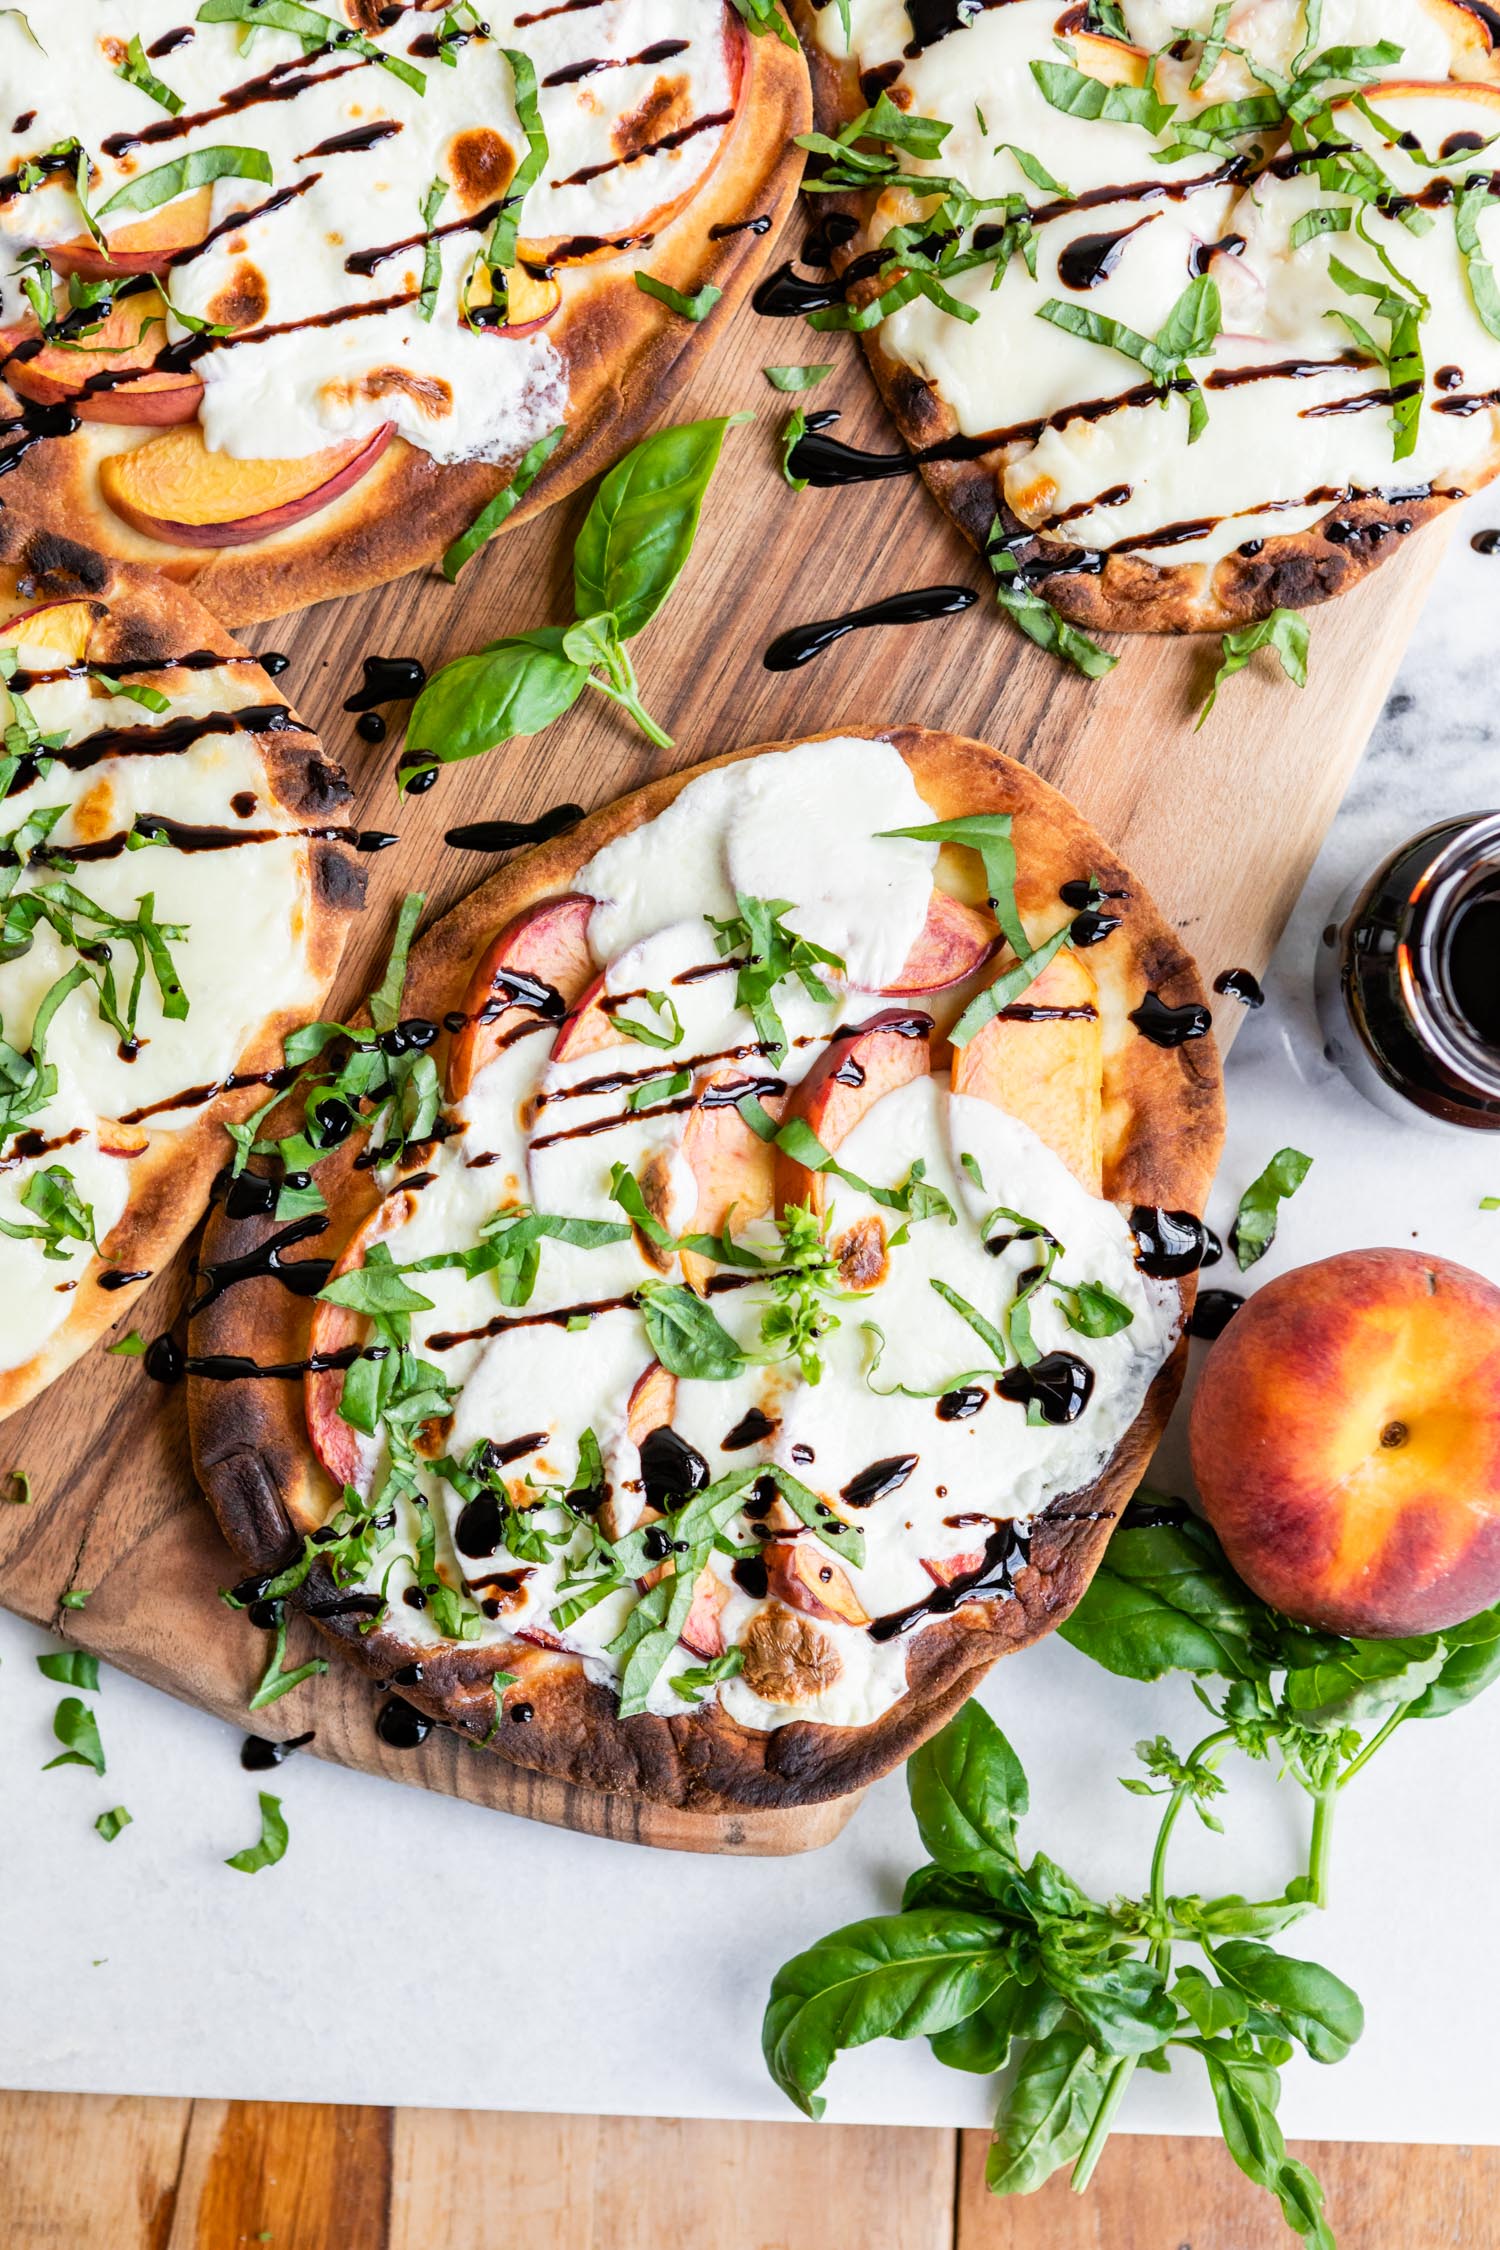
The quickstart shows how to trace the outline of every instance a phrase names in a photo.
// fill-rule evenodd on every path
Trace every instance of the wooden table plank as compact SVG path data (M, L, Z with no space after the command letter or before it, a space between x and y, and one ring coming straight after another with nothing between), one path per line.
M7 2250L79 2250L108 2243L108 2250L166 2250L176 2199L176 2188L193 2106L190 2101L12 2092L0 2094L0 2241Z
M1218 2140L1118 2135L1110 2142L1086 2195L1073 2197L1064 2174L1029 2198L994 2198L983 2186L987 2135L963 2133L955 2250L1293 2250L1294 2243L1273 2200L1244 2178ZM1321 2178L1339 2250L1500 2250L1500 2149L1301 2142L1291 2148Z
M229 2250L242 2244L266 2244L270 2250L385 2250L390 2231L392 2112L344 2105L200 2101L193 2105L169 2231L160 2250Z
M404 2110L396 2113L390 2250L623 2250L863 2250L950 2250L958 2138L954 2133L838 2126L809 2132L801 2126L546 2117Z

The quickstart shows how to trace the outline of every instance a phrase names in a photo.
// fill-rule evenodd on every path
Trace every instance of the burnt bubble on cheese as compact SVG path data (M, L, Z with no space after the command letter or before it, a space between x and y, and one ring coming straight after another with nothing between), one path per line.
M45 1034L44 1061L56 1084L0 1151L0 1216L11 1228L38 1229L37 1177L61 1170L103 1253L131 1197L131 1165L151 1142L189 1126L232 1073L255 1030L278 1006L295 1013L315 1006L321 987L309 958L313 840L277 798L266 752L294 721L284 705L268 701L265 672L249 658L131 669L131 685L166 707L156 709L124 693L102 668L68 663L46 631L63 604L0 625L0 717L12 742L20 729L8 676L45 751L20 760L5 797L7 833L24 841L7 846L8 917L45 885L130 922L146 898L154 921L169 931L170 968L186 996L185 1012L168 1015L155 975L143 975L130 1039L103 1018L92 981L83 982L60 1003ZM23 1366L64 1321L95 1254L85 1237L0 1234L0 1369ZM81 958L43 918L0 964L0 1015L5 1043L26 1058L42 1000ZM123 1006L136 968L133 950L116 940L107 963ZM87 944L100 932L85 912L75 926Z
M1500 315L1487 270L1500 251L1500 200L1463 191L1489 178L1500 107L1488 37L1471 12L1447 0L1331 0L1319 10L1281 0L1242 0L1221 23L1212 6L1124 0L1129 43L1083 31L1050 0L945 11L924 44L901 0L852 0L848 43L839 9L821 10L815 36L834 57L849 52L902 109L949 126L937 158L900 157L904 182L876 198L854 254L934 208L921 197L921 176L942 175L1031 217L1035 261L979 262L945 280L949 305L918 295L880 323L881 347L932 387L960 439L1003 450L1002 498L1021 525L1055 547L1140 558L1160 566L1207 565L1257 541L1304 532L1349 499L1409 500L1461 496L1500 467ZM1217 333L1187 362L1155 371L1114 339L1153 340L1195 279L1218 292ZM1104 88L1141 89L1148 76L1170 117L1158 130L1104 101ZM1385 291L1415 315L1399 339ZM1016 153L1036 159L1056 184L1039 187ZM1190 404L1195 379L1208 420L1195 435Z
M205 389L198 415L208 448L239 458L299 458L391 425L439 462L510 459L567 416L568 370L545 325L561 294L588 287L589 257L612 252L648 265L653 234L708 175L734 118L738 53L721 0L615 0L589 9L486 7L478 29L469 12L389 11L353 45L327 44L252 18L205 23L179 0L54 0L38 11L0 10L0 83L12 90L0 122L0 318L25 321L19 261L90 243L71 167L40 164L48 151L78 143L89 160L89 213L110 247L152 262L168 305L153 340L184 348ZM475 267L529 150L507 48L531 62L548 158L521 203L509 327L486 315L488 292ZM138 208L111 202L163 168L230 148L254 153L254 176L227 175ZM123 69L134 37L179 108L172 111Z
M569 886L585 908L594 975L568 1017L519 1011L459 1102L413 1193L396 1176L358 1256L378 1240L427 1307L411 1314L409 1352L453 1389L442 1460L418 1459L414 1493L388 1481L388 1438L359 1438L355 1490L390 1512L385 1541L360 1582L386 1595L399 1634L421 1647L453 1636L453 1607L427 1598L438 1583L458 1599L465 1639L501 1648L515 1636L572 1652L596 1682L620 1687L634 1610L673 1550L650 1532L697 1489L745 1475L718 1542L698 1556L697 1599L637 1708L680 1716L712 1696L746 1726L869 1724L904 1694L911 1635L1056 1497L1091 1485L1132 1423L1179 1330L1178 1292L1142 1274L1127 1214L1086 1187L1031 1127L988 1098L951 1092L940 1031L959 1010L951 992L891 1000L933 909L936 846L883 833L932 820L894 746L833 739L743 760L692 779L665 810L607 844ZM818 1100L833 1068L858 1099L811 1209L773 1177L771 1150L735 1108L751 1092L769 1116L830 1117ZM524 1301L457 1263L505 1213L616 1225L593 1244L544 1236ZM789 975L774 988L775 1024L744 1005L745 915L760 900L773 906L780 945L810 938L820 949L810 986ZM1084 1410L1050 1422L997 1387L1007 1366L1055 1353L1087 1366ZM719 1326L715 1365L660 1366L651 1327L652 1291L692 1298ZM907 1059L888 1084L872 1051L833 1037L882 1022ZM1069 1315L1083 1286L1113 1307L1112 1332L1083 1335ZM786 1471L829 1513L803 1524L765 1479ZM309 1383L310 1434L328 1462L329 1377ZM569 1511L561 1499L582 1471L591 1490ZM469 1481L481 1450L491 1466L486 1490ZM1030 1333L1023 1350L1016 1300L1026 1291ZM854 1526L863 1556L831 1544ZM624 1538L629 1568L609 1563Z

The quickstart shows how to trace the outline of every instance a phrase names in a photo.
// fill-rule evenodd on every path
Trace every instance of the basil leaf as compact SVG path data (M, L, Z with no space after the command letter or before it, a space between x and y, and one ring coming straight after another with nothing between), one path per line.
M1030 65L1031 74L1048 104L1066 114L1084 119L1134 123L1155 136L1174 114L1174 104L1163 101L1151 86L1109 85L1070 65L1034 60Z
M781 473L787 485L796 493L806 490L810 479L796 474L792 459L800 442L807 435L808 423L806 413L799 406L789 414L780 432L779 447Z
M139 33L132 35L128 43L125 60L116 65L116 74L134 86L173 115L179 114L184 107L183 100L153 74Z
M98 1689L98 1657L81 1649L67 1649L59 1652L38 1655L36 1661L42 1674L57 1683L78 1687L89 1693Z
M767 366L762 371L768 383L779 392L786 393L800 392L817 386L833 371L834 363L817 363L806 365Z
M202 0L195 19L199 22L237 22L252 28L264 27L288 31L302 40L305 51L327 47L350 49L391 72L420 95L426 94L426 76L406 59L385 51L349 28L345 20L337 20L291 0Z
M507 486L488 503L467 531L447 549L442 562L443 575L453 584L465 565L497 532L519 505L547 461L568 433L564 423L534 442L521 457Z
M1472 176L1461 189L1454 204L1454 219L1458 249L1468 291L1477 317L1489 334L1500 339L1500 292L1491 262L1483 250L1479 234L1479 219L1497 200L1492 175L1485 173Z
M882 836L961 845L976 851L984 869L988 898L1003 934L1019 958L1025 959L1031 948L1017 908L1015 890L1017 869L1010 814L979 814L892 831L877 832Z
M1319 1965L1287 1956L1250 1940L1231 1939L1213 1948L1211 1958L1220 1979L1275 2016L1317 2062L1332 2063L1344 2059L1364 2029L1364 2012L1356 1994L1340 1979Z
M701 323L722 299L723 291L711 283L704 283L693 293L685 293L645 271L637 269L634 276L637 287L644 293L661 302L684 319L693 323Z
M475 756L512 739L539 733L571 709L587 682L588 671L563 653L564 629L550 626L501 640L486 649L446 665L427 683L412 713L407 737L410 748L440 763Z
M132 1824L132 1817L124 1806L118 1806L99 1815L94 1824L96 1831L103 1841L110 1842L115 1841L124 1828Z
M19 1470L6 1471L0 1481L0 1501L15 1505L30 1505L32 1497L30 1473Z
M512 72L517 117L527 138L528 148L511 181L503 205L482 256L489 271L508 273L517 263L520 215L526 195L539 179L548 161L549 144L541 118L535 69L528 55L520 49L501 49Z
M996 599L1020 630L1038 646L1064 660L1091 680L1101 678L1113 669L1119 658L1102 648L1079 629L1073 626L1025 580L1018 559L1003 545L1003 528L998 517L985 552L996 579Z
M907 1766L908 1791L922 1841L932 1859L947 1871L985 1873L998 1863L1017 1864L1016 1823L1029 1809L1029 1791L1020 1760L997 1724L977 1701L970 1701L941 1731L918 1748Z
M1080 2152L1100 2105L1111 2066L1078 2030L1065 2025L1028 2044L1014 2083L1002 2093L996 2115L995 2136L986 2162L986 2184L996 2194L1031 2193Z
M626 1107L633 1115L658 1104L674 1100L689 1092L693 1084L691 1072L684 1069L650 1078L630 1090L626 1098Z
M1252 654L1269 646L1279 658L1283 673L1299 687L1306 687L1310 627L1297 611L1280 606L1254 626L1222 635L1222 658L1196 723L1200 730L1213 709L1220 687L1249 663Z
M996 1370L1004 1370L1009 1358L1004 1338L995 1326L955 1289L939 1278L930 1277L930 1285L978 1335L995 1357Z
M610 1196L625 1212L630 1221L659 1249L671 1251L676 1247L670 1231L654 1215L647 1204L639 1182L623 1162L616 1162L611 1169Z
M264 151L250 147L216 146L196 149L164 165L133 177L92 214L97 225L114 213L150 212L194 189L228 176L271 183L274 177L270 158Z
M708 1306L688 1288L675 1284L650 1284L641 1294L641 1312L653 1352L670 1373L689 1379L724 1382L733 1378L744 1366L744 1356L734 1338L726 1331Z
M1289 2226L1316 2250L1336 2250L1334 2238L1324 2219L1322 2188L1308 2168L1289 2155L1273 2108L1280 2091L1276 2072L1221 2041L1196 2043L1204 2059L1223 2137L1236 2164L1248 2177L1277 2196Z
M718 1657L699 1667L693 1667L682 1674L674 1676L669 1683L673 1691L684 1701L698 1704L702 1699L702 1692L727 1678L737 1675L743 1668L743 1650L734 1645Z
M374 1030L381 1033L392 1031L399 1022L411 943L425 902L425 894L411 892L403 898L391 947L380 983L371 994L368 1005Z
M287 1622L284 1613L276 1628L272 1653L257 1687L248 1700L248 1709L255 1710L264 1709L309 1678L327 1673L330 1667L325 1659L317 1658L291 1670L284 1669L287 1632Z
M65 1747L61 1753L46 1763L43 1770L74 1764L85 1765L101 1776L106 1772L106 1760L94 1712L76 1697L67 1697L58 1705L53 1721L53 1734Z
M1072 1330L1091 1338L1104 1338L1115 1334L1133 1322L1134 1315L1130 1308L1101 1284L1085 1282L1077 1285L1053 1283L1062 1298L1065 1317Z
M1408 1718L1435 1718L1461 1706L1488 1687L1500 1674L1500 1604L1463 1623L1445 1629L1440 1637L1444 1651L1443 1667L1425 1693L1409 1707Z
M972 2016L1012 1973L1002 1927L993 1920L942 1911L919 1911L864 1920L841 1928L786 1964L774 1979L762 2029L763 2052L772 2076L806 2116L821 2117L826 2104L816 2093L838 2052L883 2037L906 2039L940 2033Z
M1057 1628L1062 1638L1114 1674L1141 1680L1155 1680L1174 1670L1233 1679L1253 1679L1260 1669L1251 1648L1259 1607L1230 1571L1207 1528L1192 1523L1117 1529L1081 1602Z
M625 456L600 484L574 550L575 604L580 619L608 611L616 617L619 639L628 641L641 631L669 597L691 552L704 499L728 428L749 417L729 416L680 425L658 432Z
M239 1872L253 1873L278 1863L285 1854L288 1842L288 1827L282 1812L280 1799L266 1792L259 1792L261 1832L259 1841L226 1859L225 1864Z
M821 1542L853 1567L862 1567L867 1556L864 1530L839 1517L809 1488L779 1465L771 1465L761 1471L774 1479L779 1493L804 1525L815 1533Z
M1316 207L1304 213L1295 220L1290 233L1290 247L1294 250L1324 234L1348 231L1352 223L1353 211L1350 205L1333 206L1325 205Z
M783 44L795 49L798 43L794 31L780 9L779 0L731 0L751 34L762 35L768 31L774 32ZM850 0L835 0L841 15L847 44L849 37L849 18Z
M1312 1158L1289 1146L1278 1151L1242 1196L1230 1237L1242 1272L1263 1257L1275 1238L1280 1203L1296 1192L1311 1168Z
M1073 923L1071 918L970 1001L950 1033L951 1044L963 1047L987 1023L1022 996L1061 950L1071 942Z
M1151 1961L1077 1958L1064 1946L1048 1950L1044 1942L1044 1974L1080 2019L1094 2047L1111 2056L1139 2056L1159 2050L1177 2027L1177 2007L1166 1991L1161 1971Z
M1005 2069L1015 2037L1029 2035L1019 2028L1030 2012L1028 1990L1013 1978L1001 1984L980 2009L964 2021L929 2037L933 2057L945 2066L987 2077Z
M434 231L437 217L448 191L447 182L436 176L429 186L421 206L421 223L426 236L421 291L416 311L418 319L430 323L435 313L442 276L442 243Z
M93 1590L74 1587L70 1587L62 1595L60 1604L62 1608L74 1611L84 1610Z
M624 1658L619 1690L619 1716L622 1721L646 1711L650 1693L678 1642L692 1604L698 1558L684 1555L676 1560L682 1567L650 1589L637 1604L620 1635L609 1645L611 1654Z
M371 1317L382 1314L434 1310L433 1303L411 1288L395 1265L383 1266L370 1263L339 1276L318 1293L320 1299Z
M614 1028L633 1040L660 1049L670 1049L681 1044L684 1034L681 1018L674 1002L668 992L652 990L643 995L649 1006L666 1019L666 1029L650 1025L642 1020L628 1017L607 1006L605 1010Z

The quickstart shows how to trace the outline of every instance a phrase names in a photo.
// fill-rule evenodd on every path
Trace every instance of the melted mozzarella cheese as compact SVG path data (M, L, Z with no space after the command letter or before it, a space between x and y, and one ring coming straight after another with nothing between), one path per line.
M1329 0L1316 32L1317 50L1389 41L1397 56L1372 67L1380 125L1334 92L1336 129L1433 222L1421 232L1271 158L1284 138L1280 127L1235 138L1251 176L1237 179L1213 151L1157 162L1173 133L1062 112L1044 98L1034 70L1059 61L1051 0L1011 0L914 53L897 35L906 12L873 0L855 11L853 51L865 67L901 60L894 99L950 126L939 157L901 168L956 177L978 197L1023 193L1037 218L1035 278L1020 257L955 276L947 285L971 321L919 297L883 322L882 345L934 387L963 435L1007 444L1003 497L1020 522L1061 546L1141 555L1162 565L1210 564L1244 543L1307 530L1350 496L1466 492L1500 463L1500 343L1479 318L1458 248L1450 203L1474 163L1474 148L1500 131L1500 93L1492 86L1447 81L1492 69L1468 12L1440 0ZM1330 277L1330 254L1373 280L1390 280L1374 249L1351 227L1292 246L1296 220L1329 205L1362 223L1426 307L1418 335L1426 375L1414 442L1398 458L1384 368L1362 355L1337 314L1352 314L1384 345L1390 321ZM1138 357L1050 318L1057 304L1152 339L1193 276L1208 272L1218 287L1223 322L1212 353L1192 361L1208 407L1208 428L1194 439L1182 390L1160 402ZM1252 64L1286 77L1308 37L1306 13L1294 0L1243 0L1225 33L1246 54L1225 53L1201 88L1192 88L1197 56L1157 61L1157 87L1185 119L1214 103L1265 92ZM1206 32L1214 10L1135 0L1127 21L1147 49ZM1130 50L1083 34L1061 40L1077 69L1113 84L1131 76ZM1482 256L1500 255L1500 210L1491 202L1477 217ZM1062 192L1040 191L1016 162L1020 147L1056 177ZM913 215L888 196L873 214L871 240ZM1462 371L1461 396L1434 385L1438 367ZM818 36L837 54L844 39L825 10Z
M686 786L660 816L605 846L579 874L579 888L601 900L590 926L590 943L606 959L671 921L735 915L736 894L793 901L787 925L839 955L849 984L876 991L894 980L920 934L930 894L936 846L884 836L880 831L925 824L931 819L897 750L884 741L843 739L812 744L715 769Z
M473 330L461 316L461 295L526 143L506 49L524 53L533 66L549 156L521 211L522 240L541 258L555 241L621 240L645 263L653 230L704 178L723 146L736 95L725 8L698 0L608 0L588 10L487 9L488 32L446 47L447 62L422 51L445 19L407 9L369 43L420 73L420 92L364 52L308 50L294 33L244 24L194 24L191 37L149 65L183 104L178 121L116 68L133 33L150 49L183 22L181 0L53 0L37 49L15 11L0 11L0 79L26 89L0 123L0 175L63 141L80 140L92 160L91 208L108 236L143 213L108 205L145 174L209 148L249 148L270 179L227 175L211 185L210 241L172 265L169 300L184 316L234 327L194 361L206 385L200 420L210 449L247 457L298 457L394 422L400 434L440 461L510 459L567 414L567 369L546 334ZM84 223L69 177L52 173L31 191L0 199L0 313L15 318L27 309L10 271L20 254L77 239ZM435 304L422 318L429 226L422 208L437 185ZM585 266L562 267L562 288L587 287ZM155 133L158 140L116 147L116 138Z

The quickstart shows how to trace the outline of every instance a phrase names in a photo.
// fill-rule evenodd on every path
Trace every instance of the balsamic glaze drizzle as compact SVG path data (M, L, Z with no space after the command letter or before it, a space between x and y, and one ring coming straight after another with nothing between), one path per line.
M943 585L902 593L828 619L793 628L776 637L766 650L762 661L769 671L789 671L802 667L853 631L876 626L917 624L956 614L972 607L978 597L969 587Z

